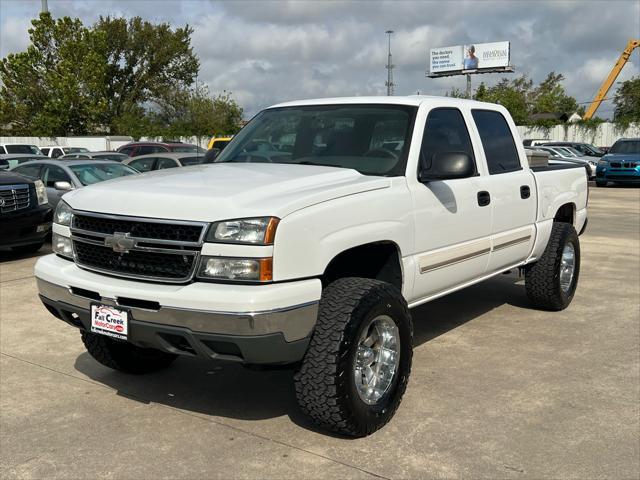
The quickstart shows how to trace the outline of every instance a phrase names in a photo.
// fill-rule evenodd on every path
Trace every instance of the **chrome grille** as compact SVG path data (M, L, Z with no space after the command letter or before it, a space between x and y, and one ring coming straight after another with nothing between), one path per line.
M99 272L127 278L145 279L169 283L186 283L193 278L198 261L207 224L198 222L190 222L119 216L75 211L71 228L75 261L80 267ZM123 249L117 241L124 240Z
M16 185L0 185L0 213L7 213L28 208L30 204L30 193L28 184L20 184Z

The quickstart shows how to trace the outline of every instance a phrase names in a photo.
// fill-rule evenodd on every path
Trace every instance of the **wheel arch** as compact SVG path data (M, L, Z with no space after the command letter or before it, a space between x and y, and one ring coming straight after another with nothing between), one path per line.
M576 214L576 206L574 202L569 202L560 206L556 211L554 218L554 222L561 222L568 223L575 226Z
M362 244L348 248L334 255L327 265L321 276L323 287L340 278L349 277L360 277L380 280L392 284L401 291L403 286L403 271L401 250L398 244L391 240L382 240Z

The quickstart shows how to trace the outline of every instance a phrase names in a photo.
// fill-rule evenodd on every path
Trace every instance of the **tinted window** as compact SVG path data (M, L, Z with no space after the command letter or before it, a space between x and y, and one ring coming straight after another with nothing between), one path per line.
M156 169L165 169L178 167L178 166L174 160L170 158L160 158L159 157L158 162Z
M12 154L10 153L17 154L42 154L39 148L35 146L31 145L25 145L9 144L5 146L6 152Z
M69 167L77 177L80 182L84 185L88 185L112 179L114 178L136 174L137 172L131 168L125 165L117 163L100 163L96 164L74 165Z
M130 156L134 149L133 147L124 147L126 148L122 148L119 152L128 156Z
M154 161L155 163L156 158L143 158L145 159L140 159L132 161L128 165L141 172L147 172L153 169Z
M510 129L504 117L499 112L484 110L473 110L472 114L479 132L490 174L498 174L522 169L514 140Z
M57 158L63 155L64 155L64 150L59 148L54 148L53 150L52 148L51 157L53 158Z
M160 152L164 152L168 151L167 149L161 146L149 145L143 145L138 147L138 151L136 152L136 156L154 153Z
M106 154L94 154L92 157L96 159L111 160L120 162L128 158L127 157L127 156L122 154L114 153L108 153Z
M49 150L51 149L47 148L41 148L41 153L42 151L43 155L48 156L49 154Z
M461 152L465 153L474 159L474 154L468 131L462 115L458 109L450 108L439 108L431 111L428 116L423 137L420 156L420 167L422 172L428 172L433 166L434 156L439 153L448 152Z
M193 156L195 157L186 157L179 159L179 161L182 166L186 166L195 165L201 163L204 159L204 157L197 157Z
M71 182L70 178L64 170L60 167L52 165L44 165L42 170L41 177L46 186L53 188L56 182L60 181Z
M180 153L204 153L207 151L206 150L202 148L195 145L185 144L187 145L179 146L172 146L171 149L173 152Z

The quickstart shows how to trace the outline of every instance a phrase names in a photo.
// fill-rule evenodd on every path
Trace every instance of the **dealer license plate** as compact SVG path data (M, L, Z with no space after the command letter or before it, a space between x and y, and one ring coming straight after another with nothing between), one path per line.
M128 312L111 306L91 304L91 332L100 334L124 340L127 340L128 328Z

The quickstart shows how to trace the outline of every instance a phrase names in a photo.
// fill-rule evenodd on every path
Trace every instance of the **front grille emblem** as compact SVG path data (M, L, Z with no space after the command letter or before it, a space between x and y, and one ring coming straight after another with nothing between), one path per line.
M109 236L104 239L105 246L112 248L113 251L117 253L126 253L133 249L137 245L137 240L131 237L130 233L116 232L111 236Z

